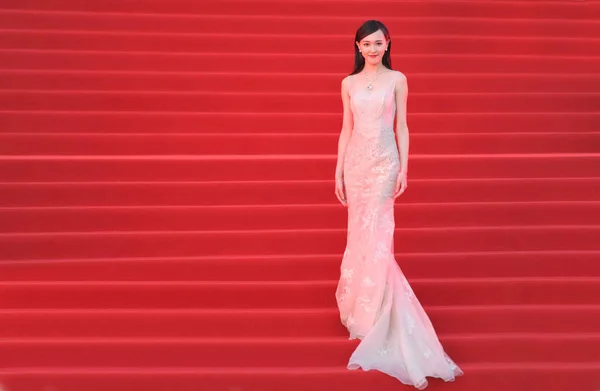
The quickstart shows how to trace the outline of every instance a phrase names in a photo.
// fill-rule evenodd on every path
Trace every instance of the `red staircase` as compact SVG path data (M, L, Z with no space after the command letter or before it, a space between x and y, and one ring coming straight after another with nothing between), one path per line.
M408 75L411 152L408 192L397 201L396 257L436 327L446 349L466 373L454 383L431 380L429 390L600 391L600 2L591 1L459 1L223 0L210 2L186 0L5 0L0 3L0 390L5 391L302 391L411 389L380 373L344 370L354 345L339 322L334 296L345 239L346 210L335 201L332 182L341 116L340 81L351 70L354 31L366 19L379 18L391 29L393 66Z

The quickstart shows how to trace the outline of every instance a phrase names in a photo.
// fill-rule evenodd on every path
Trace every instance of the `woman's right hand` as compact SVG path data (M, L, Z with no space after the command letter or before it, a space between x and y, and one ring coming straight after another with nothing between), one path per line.
M347 206L347 202L345 188L343 178L341 177L336 176L335 181L335 193L338 199L342 205Z

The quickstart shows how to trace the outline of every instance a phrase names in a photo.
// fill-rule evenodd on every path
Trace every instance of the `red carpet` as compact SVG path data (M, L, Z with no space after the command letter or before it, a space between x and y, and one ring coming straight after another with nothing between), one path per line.
M397 204L396 257L431 318L448 353L466 373L453 384L432 379L428 390L493 391L600 391L600 15L599 1L459 1L227 0L210 2L186 0L5 0L0 7L0 391L346 391L411 389L380 373L344 370L354 345L339 322L334 296L345 239L346 210L335 201L332 182L341 117L340 80L351 70L353 33L363 20L376 17L391 29L393 66L408 75L411 154L408 191Z

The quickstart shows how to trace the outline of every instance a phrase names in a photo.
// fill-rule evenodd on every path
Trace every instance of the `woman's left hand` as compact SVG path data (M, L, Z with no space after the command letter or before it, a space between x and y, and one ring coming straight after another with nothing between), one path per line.
M402 194L403 194L407 187L407 177L406 173L402 172L400 173L399 173L397 181L395 190L394 199L398 197Z

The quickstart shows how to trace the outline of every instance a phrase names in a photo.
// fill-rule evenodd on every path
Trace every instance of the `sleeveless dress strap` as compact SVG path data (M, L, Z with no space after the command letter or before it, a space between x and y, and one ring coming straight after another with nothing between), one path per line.
M355 80L355 75L350 75L348 78L348 92L351 97L354 90Z

